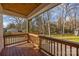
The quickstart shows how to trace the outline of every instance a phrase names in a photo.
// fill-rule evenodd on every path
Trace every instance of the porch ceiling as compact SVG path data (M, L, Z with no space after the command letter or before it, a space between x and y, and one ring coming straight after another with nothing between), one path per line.
M3 3L2 6L4 10L6 10L18 13L19 14L27 16L28 15L35 9L40 5L43 3L18 3L20 4L14 3Z

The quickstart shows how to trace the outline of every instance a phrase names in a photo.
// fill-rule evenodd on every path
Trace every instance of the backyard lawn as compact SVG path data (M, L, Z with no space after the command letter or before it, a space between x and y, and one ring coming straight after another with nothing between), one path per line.
M70 34L72 35L68 34L63 34L65 35L59 34L54 34L56 35L51 35L51 37L61 39L68 40L76 42L79 42L79 36L77 36Z

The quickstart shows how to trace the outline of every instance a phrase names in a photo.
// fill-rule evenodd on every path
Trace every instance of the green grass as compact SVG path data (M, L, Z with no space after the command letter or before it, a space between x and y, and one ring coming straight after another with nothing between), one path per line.
M79 42L79 36L77 36L70 34L63 34L65 35L58 34L54 34L56 35L51 35L51 37L60 39L72 41L77 42Z

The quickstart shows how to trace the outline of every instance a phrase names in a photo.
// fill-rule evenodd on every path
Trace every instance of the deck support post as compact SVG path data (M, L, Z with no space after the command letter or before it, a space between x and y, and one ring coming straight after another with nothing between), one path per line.
M4 47L4 43L3 34L3 9L1 3L0 6L0 53L1 51Z
M28 32L27 37L28 37L27 41L29 44L30 40L29 31L29 20L26 22L28 23L27 26L27 34Z

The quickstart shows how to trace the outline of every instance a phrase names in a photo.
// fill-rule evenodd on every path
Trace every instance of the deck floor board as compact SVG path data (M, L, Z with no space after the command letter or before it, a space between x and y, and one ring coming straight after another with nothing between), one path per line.
M17 45L7 46L1 51L0 56L46 56L46 55L37 49L35 49L32 47L27 47L27 43L25 44L21 44Z

